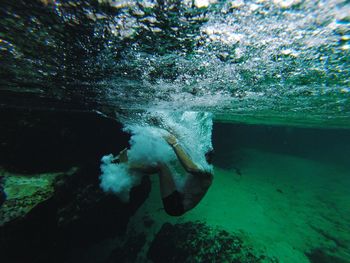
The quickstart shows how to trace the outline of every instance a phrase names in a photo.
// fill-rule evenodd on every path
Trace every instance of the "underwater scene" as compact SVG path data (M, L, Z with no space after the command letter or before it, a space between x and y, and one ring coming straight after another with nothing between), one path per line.
M350 0L85 0L0 0L0 263L78 263L183 263L350 263Z

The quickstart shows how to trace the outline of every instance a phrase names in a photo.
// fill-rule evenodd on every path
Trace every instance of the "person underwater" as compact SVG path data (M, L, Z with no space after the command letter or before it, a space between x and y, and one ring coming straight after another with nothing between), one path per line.
M181 172L182 182L181 187L176 183L174 171L171 168L168 163L162 161L152 162L152 164L139 163L131 161L129 157L127 148L121 151L117 157L112 161L115 163L126 164L130 172L130 176L136 172L138 174L145 175L158 174L160 182L160 191L164 208L167 214L174 216L180 216L192 209L200 202L207 192L213 181L213 174L211 170L202 168L193 161L190 156L182 146L178 139L173 134L169 133L163 136L163 137L167 143L173 150L177 158L178 164L182 167ZM212 161L213 153L212 149L205 153L205 161L210 165Z

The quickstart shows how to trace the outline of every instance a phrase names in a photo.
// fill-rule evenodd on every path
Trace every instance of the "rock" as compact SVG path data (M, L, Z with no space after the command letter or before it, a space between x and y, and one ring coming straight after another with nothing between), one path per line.
M34 207L52 197L54 192L54 182L57 177L65 174L63 173L53 173L41 174L34 176L28 176L8 173L4 171L1 171L1 176L3 176L3 190L6 195L6 199L0 209L0 226L2 226L9 221L25 217Z
M146 237L145 233L141 233L137 234L133 233L129 233L127 238L123 244L120 245L122 246L117 246L113 251L105 263L128 263L137 262L137 259L138 255L142 249L146 242Z
M1 175L0 178L0 208L5 201L6 199L6 193L4 192L3 185L4 178Z
M105 194L99 187L99 183L82 183L84 176L84 171L78 171L73 174L62 178L62 174L48 174L36 176L11 178L8 174L5 185L5 191L9 191L8 198L1 208L0 213L1 222L0 229L0 253L3 261L8 263L15 262L61 262L66 260L79 249L83 249L96 242L106 239L123 235L130 218L147 197L150 190L150 179L146 176L140 185L131 190L130 202L126 204L121 202L116 196ZM23 184L23 189L18 188Z
M306 253L306 254L309 259L311 263L349 263L350 261L347 254L345 253L337 253L333 251L330 251L330 249L326 247L321 247L323 248L317 248L310 251Z
M257 253L250 247L246 246L242 238L219 228L212 228L203 223L197 222L189 222L185 223L172 225L169 223L164 224L153 241L148 252L148 258L155 263L172 262L238 262L242 263L265 262L278 262L277 260Z
M100 160L102 156L111 153L117 154L128 145L129 135L122 131L122 125L114 119L103 116L94 112L65 111L59 110L55 111L10 109L2 108L0 111L1 127L0 132L0 166L11 172L26 174L36 174L55 171L66 171L75 166L84 167L90 166L95 168L99 171ZM91 175L95 178L96 174Z
M91 113L53 112L32 110L24 111L8 109L0 111L1 123L0 138L3 143L0 146L0 166L3 167L0 175L4 179L1 185L3 189L0 193L6 193L6 201L3 194L1 199L4 203L0 208L0 253L2 262L66 262L77 252L105 239L114 238L124 234L130 218L147 198L151 187L149 178L145 177L139 186L132 189L129 204L122 203L116 196L104 193L99 186L100 160L103 155L111 153L115 154L126 146L129 137L121 129L121 125L115 120Z

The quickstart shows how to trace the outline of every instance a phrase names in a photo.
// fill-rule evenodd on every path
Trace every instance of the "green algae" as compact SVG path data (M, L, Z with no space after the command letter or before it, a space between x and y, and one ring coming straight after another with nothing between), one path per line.
M230 262L237 263L241 262L262 263L275 263L280 262L276 259L267 257L266 255L260 254L251 247L245 243L239 235L231 233L217 227L211 227L202 222L187 222L173 225L167 223L164 224L156 236L149 249L148 256L154 263L171 262Z
M54 185L58 177L62 175L62 173L48 173L28 176L26 175L18 175L2 171L1 173L4 178L4 191L6 194L6 200L0 208L0 226L1 226L13 220L24 217L34 208L41 203L49 199L54 193Z

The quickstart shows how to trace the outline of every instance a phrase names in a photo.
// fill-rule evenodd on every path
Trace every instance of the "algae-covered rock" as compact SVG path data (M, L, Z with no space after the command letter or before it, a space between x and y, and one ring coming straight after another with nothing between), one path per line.
M123 235L130 218L146 199L151 187L149 178L145 176L140 185L131 190L129 203L122 203L117 196L104 193L99 185L100 167L101 156L111 153L115 154L126 147L130 136L123 132L119 122L101 115L87 112L52 111L36 110L29 108L28 110L14 109L0 109L0 246L1 262L48 262L52 263L65 262L74 255L98 242Z
M42 202L50 198L54 193L54 185L57 178L64 176L64 173L46 173L32 176L13 174L2 171L0 172L3 179L3 186L2 184L3 191L6 197L3 204L0 208L0 226L4 225L7 222L23 217L35 207Z
M5 172L4 188L7 198L0 208L0 254L4 262L49 262L62 262L73 255L77 249L81 249L101 240L118 236L123 234L130 218L147 197L150 190L150 182L148 177L144 178L139 186L132 189L129 203L123 203L114 195L105 194L100 188L98 184L87 180L86 171L73 169L68 172L60 173L49 173L34 175L16 175Z
M197 222L188 222L186 223L172 225L168 223L164 224L152 243L148 252L148 256L154 263L171 262L211 262L258 263L274 263L278 262L275 258L270 258L255 251L245 243L242 237L228 232L219 228L210 227L203 223Z

